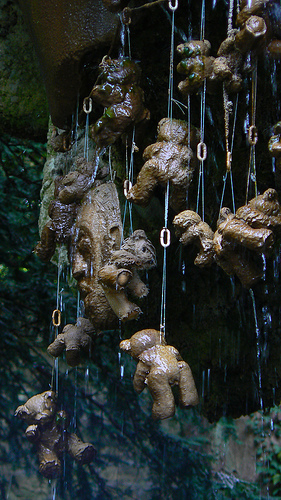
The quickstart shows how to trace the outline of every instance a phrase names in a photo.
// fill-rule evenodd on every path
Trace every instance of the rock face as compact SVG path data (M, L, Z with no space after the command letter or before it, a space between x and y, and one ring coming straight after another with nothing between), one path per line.
M20 4L30 31L39 60L45 84L49 105L50 112L54 125L60 128L66 128L71 121L72 114L76 108L78 95L81 88L81 74L83 70L83 56L91 55L92 60L99 61L110 45L118 22L118 17L108 11L101 0L82 0L78 2L73 2L53 0L45 4L39 3L35 0L20 0Z

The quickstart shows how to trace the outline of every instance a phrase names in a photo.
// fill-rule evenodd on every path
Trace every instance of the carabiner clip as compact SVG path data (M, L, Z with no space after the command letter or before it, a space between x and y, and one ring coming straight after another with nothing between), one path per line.
M56 327L60 326L61 322L61 311L59 309L55 309L52 314L52 322L55 327Z
M132 188L132 182L128 180L125 180L123 186L124 197L125 196L127 198L129 190Z
M203 142L201 142L197 144L197 156L198 160L202 161L206 160L207 156L207 147L205 143Z
M85 99L84 97L83 104L83 111L87 114L91 113L92 109L92 99L90 97L86 97Z
M252 125L251 125L248 130L248 140L250 145L252 146L256 145L256 144L258 140L258 131L256 126Z
M160 242L161 246L165 248L169 246L170 245L170 241L171 237L170 236L171 234L169 229L163 227L160 233Z

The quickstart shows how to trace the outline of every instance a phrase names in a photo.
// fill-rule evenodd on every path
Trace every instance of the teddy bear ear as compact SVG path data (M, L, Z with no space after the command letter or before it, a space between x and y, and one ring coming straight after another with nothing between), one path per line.
M52 391L48 391L44 394L44 398L45 404L47 408L51 408L54 403L56 403L56 397L54 392Z

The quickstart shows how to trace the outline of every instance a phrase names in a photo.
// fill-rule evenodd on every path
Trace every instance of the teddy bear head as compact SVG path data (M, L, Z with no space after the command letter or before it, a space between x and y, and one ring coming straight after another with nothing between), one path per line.
M145 351L156 345L161 345L161 335L159 331L152 329L145 329L135 333L130 339L123 340L120 344L120 349L129 353L132 357L136 359Z
M182 120L166 118L164 118L159 121L157 131L158 132L157 141L170 141L175 142L179 144L188 144L188 127L186 122Z
M140 78L140 69L135 62L127 58L113 59L107 57L102 60L100 64L100 74L102 82L107 82L113 84L122 83L120 84L126 85L130 83L138 83Z
M15 416L19 417L30 425L33 424L43 424L48 422L52 420L56 412L57 403L56 400L56 394L52 391L46 391L30 398L25 404L18 407L15 412Z

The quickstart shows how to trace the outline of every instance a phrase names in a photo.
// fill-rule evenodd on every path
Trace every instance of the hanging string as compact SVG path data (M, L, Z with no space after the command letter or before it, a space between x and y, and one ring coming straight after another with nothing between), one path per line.
M163 248L163 257L162 278L161 301L160 324L160 342L164 344L166 332L166 303L167 281L167 249L170 244L170 232L168 228L168 218L169 196L169 180L166 186L165 194L164 225L160 234L160 242ZM174 50L175 16L175 12L178 6L178 0L176 0L174 4L169 0L169 9L172 11L171 30L170 61L169 62L169 75L168 98L168 118L172 121L173 111L173 80L174 58Z
M205 117L205 108L206 86L206 80L204 80L203 87L201 91L201 99L200 122L200 142L197 146L197 157L200 162L199 175L198 185L197 198L196 212L199 213L200 191L201 193L201 209L202 213L201 217L204 222L205 205L205 201L204 172L204 162L207 157L207 147L204 141Z
M257 88L257 58L258 57L254 56L253 61L252 77L251 92L251 124L248 131L248 141L250 145L250 149L249 164L247 182L246 194L246 198L245 205L248 201L250 186L250 182L253 181L254 187L255 196L256 198L258 193L257 188L256 168L255 153L255 148L258 138L257 129L255 124L256 122L256 110Z
M132 202L128 201L126 195L131 187L132 185L134 174L134 154L137 149L135 142L135 128L134 126L132 137L131 149L130 158L130 163L128 157L128 144L126 138L126 154L125 175L124 188L125 202L123 218L122 231L121 246L124 239L124 230L127 213L127 209L129 213L130 235L133 233L133 223L132 206Z
M228 19L227 36L228 37L230 37L233 27L233 16L234 4L234 0L229 0L229 4Z
M60 324L61 324L62 297L60 287L60 277L62 268L61 263L61 246L59 246L58 253L58 260L57 279L56 302L56 308L53 312L52 317L52 322L55 329L55 338L57 338ZM59 359L57 356L54 361L51 379L51 386L52 390L55 388L56 395L58 395L59 387Z

